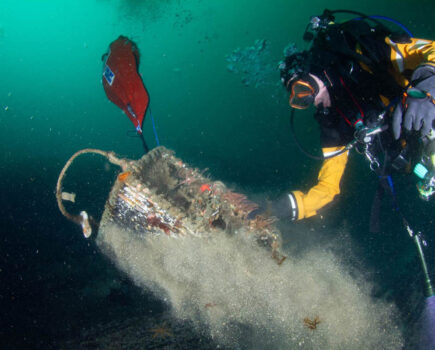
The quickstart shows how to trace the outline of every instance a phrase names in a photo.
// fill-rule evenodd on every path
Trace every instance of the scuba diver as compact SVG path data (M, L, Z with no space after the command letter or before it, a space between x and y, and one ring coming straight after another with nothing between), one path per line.
M103 77L102 81L104 89L109 100L122 109L127 116L133 123L137 132L141 138L145 153L149 150L142 133L142 126L149 103L149 96L139 73L140 53L136 43L122 35L110 44L108 52L102 56L103 64Z
M314 216L340 193L340 182L347 163L349 150L353 148L364 155L381 180L378 192L388 186L388 177L393 171L408 172L413 171L422 178L420 193L427 200L435 191L435 134L433 130L435 117L435 41L413 38L407 29L397 22L385 17L364 15L356 12L343 10L331 11L325 10L323 15L312 18L304 34L304 39L312 43L308 50L289 54L279 65L282 83L290 94L289 103L292 108L292 125L295 110L302 110L314 106L316 110L314 116L320 126L323 163L318 176L318 183L307 192L295 191L285 194L269 204L273 216L298 220ZM334 13L349 13L359 16L340 24L335 22ZM400 33L393 32L378 19L386 19L401 27Z

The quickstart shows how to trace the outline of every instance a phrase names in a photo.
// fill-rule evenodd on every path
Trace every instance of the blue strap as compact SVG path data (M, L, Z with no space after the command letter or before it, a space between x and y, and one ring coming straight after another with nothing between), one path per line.
M149 105L149 113L151 117L153 129L154 133L157 146L160 146L160 144L156 128L155 121L151 112L151 108Z
M391 175L388 175L387 178L388 183L394 196L396 195L395 191L394 186Z
M393 202L394 210L396 211L400 211L397 201L397 198L393 182L391 175L388 175L386 178L391 191L392 198Z

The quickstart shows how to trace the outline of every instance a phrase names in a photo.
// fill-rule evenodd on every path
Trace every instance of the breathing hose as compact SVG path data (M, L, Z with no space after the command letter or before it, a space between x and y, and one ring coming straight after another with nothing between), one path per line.
M353 145L352 143L351 143L345 147L343 149L333 153L333 154L326 156L317 156L312 154L304 149L304 148L300 142L297 138L294 128L294 119L295 109L291 109L290 122L290 133L296 145L301 152L308 157L312 159L322 161L342 154L349 150Z

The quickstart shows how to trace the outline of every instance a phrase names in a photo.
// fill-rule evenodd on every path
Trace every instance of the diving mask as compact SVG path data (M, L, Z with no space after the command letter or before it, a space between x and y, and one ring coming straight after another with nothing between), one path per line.
M287 88L290 92L289 104L292 108L299 109L306 109L314 103L316 94L318 93L318 86L314 79L307 74L302 77L295 77L294 79L290 79L287 85Z

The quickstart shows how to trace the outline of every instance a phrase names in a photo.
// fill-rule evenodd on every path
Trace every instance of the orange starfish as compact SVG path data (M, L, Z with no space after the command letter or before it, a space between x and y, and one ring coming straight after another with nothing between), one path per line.
M153 333L152 337L153 339L158 337L161 338L172 337L173 335L169 328L167 327L165 323L164 323L160 326L156 327L149 330L152 334Z
M308 317L304 318L304 325L308 328L312 330L314 330L316 329L318 324L321 323L321 322L318 316L317 316L312 320L309 318Z

